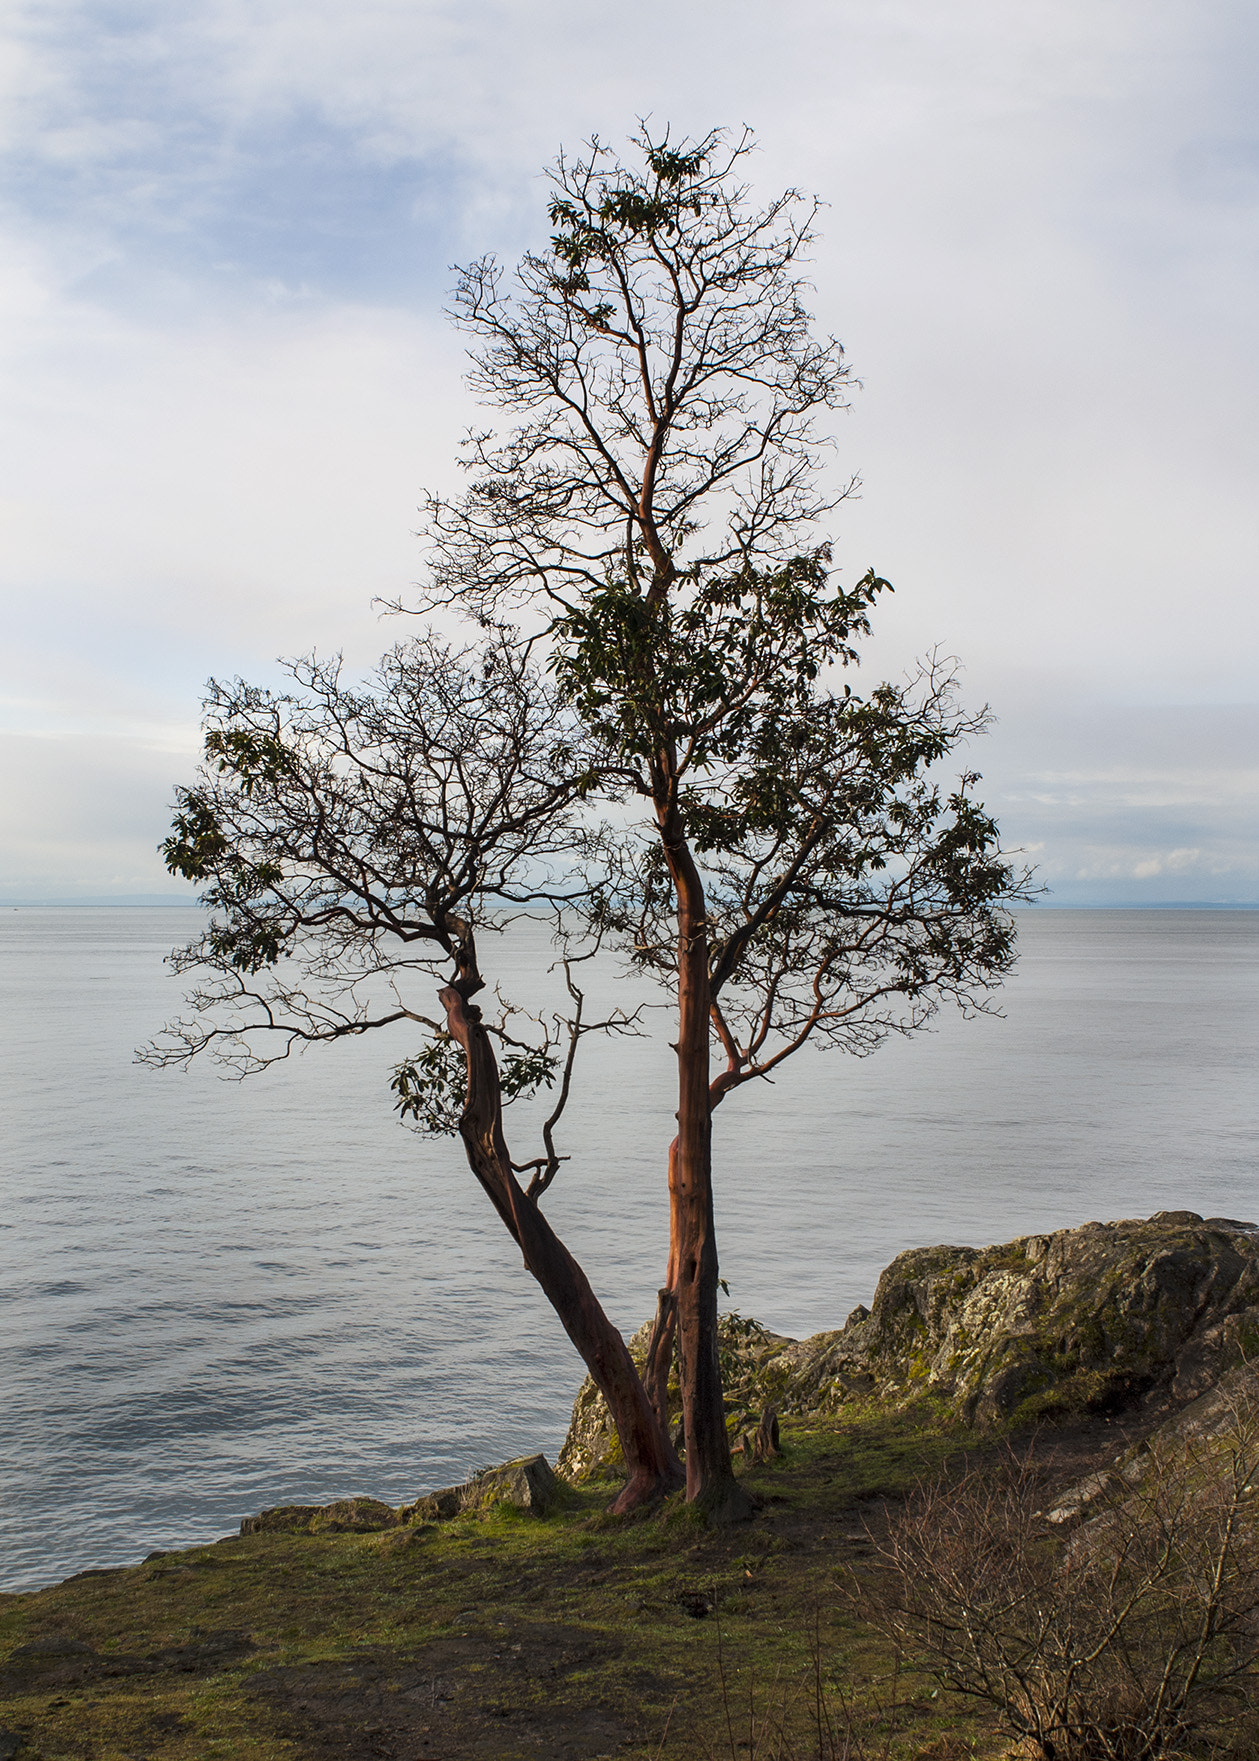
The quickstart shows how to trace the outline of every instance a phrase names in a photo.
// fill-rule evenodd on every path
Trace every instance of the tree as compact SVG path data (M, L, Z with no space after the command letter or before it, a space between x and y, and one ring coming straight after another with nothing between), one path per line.
M680 1476L667 1433L666 1389L675 1342L680 1360L687 1495L715 1519L748 1509L731 1469L720 1378L711 1128L714 1107L811 1041L862 1053L922 1026L946 999L977 1009L1014 958L1008 902L1024 889L966 775L945 790L935 768L986 720L959 707L951 667L932 659L914 680L859 696L838 682L886 584L871 571L851 588L836 583L818 523L840 498L819 490L818 415L842 403L847 372L837 343L812 339L799 274L814 209L793 192L754 212L736 178L750 141L677 147L641 132L638 167L621 166L600 146L555 168L550 250L525 259L512 286L490 258L460 273L454 316L477 339L472 385L518 421L505 437L471 436L467 493L430 503L431 568L421 608L457 608L480 627L479 647L455 655L429 634L394 650L369 690L344 683L337 669L300 662L289 695L238 685L211 690L203 775L181 794L166 857L172 871L206 883L216 920L177 965L207 975L193 994L195 1013L151 1054L159 1063L217 1054L245 1072L300 1045L411 1020L431 1037L394 1078L401 1109L429 1130L458 1129L471 1166L608 1399L631 1472L618 1509L660 1495ZM539 1204L560 1165L552 1137L585 1033L634 1030L626 1014L586 1024L574 968L600 949L616 950L663 983L677 1015L678 1131L668 1153L670 1253L643 1379ZM478 943L505 909L552 911L573 1010L521 1039L518 1014L487 1022L471 999L484 988ZM503 1127L503 1103L554 1080L560 1092L538 1157L514 1164ZM441 982L439 1019L416 1008L415 984Z
M825 492L818 416L843 404L848 373L838 342L812 336L801 271L817 206L791 190L757 211L739 180L750 137L674 144L639 129L634 165L621 164L602 144L553 168L550 248L524 258L512 281L491 257L460 271L453 318L473 339L471 386L517 425L470 435L464 460L473 480L461 498L429 501L430 571L420 608L452 607L546 645L557 682L601 748L599 790L644 803L648 842L607 830L604 884L587 895L587 925L667 983L677 1009L678 1131L668 1157L672 1247L648 1357L647 1383L660 1416L675 1332L679 1346L688 1495L716 1514L739 1514L721 1402L716 1326L718 1278L711 1167L711 1112L724 1097L813 1039L866 1052L890 1032L913 1032L947 997L973 1009L1012 963L1014 930L1002 907L1027 887L1000 850L996 825L972 797L973 774L945 794L930 769L985 721L958 709L950 669L932 661L909 687L881 686L865 700L834 684L886 583L871 571L851 589L835 585L819 523L849 491ZM711 1075L714 1042L725 1067Z
M173 1023L141 1056L159 1066L183 1065L204 1052L244 1076L308 1047L412 1021L427 1030L427 1047L394 1072L399 1109L425 1130L461 1133L469 1166L561 1320L613 1412L629 1473L617 1510L656 1498L682 1480L677 1458L619 1332L606 1317L580 1267L552 1229L539 1202L561 1166L553 1133L567 1102L575 1054L587 1032L634 1032L634 1016L620 1013L588 1023L570 962L565 968L572 1015L539 1022L530 1040L512 1034L513 1011L488 1022L472 999L484 989L477 940L505 910L557 908L584 892L581 805L592 754L579 726L525 657L499 638L461 655L429 636L394 648L366 687L344 682L339 664L296 663L292 690L277 694L244 684L212 685L206 704L206 762L196 784L178 789L175 824L162 849L171 872L206 885L202 898L215 914L207 931L172 957L176 970L196 975L191 1015ZM541 1154L522 1164L512 1160L504 1127L504 1105L559 1079L559 1098L543 1125ZM437 988L443 1017L416 1012L416 987Z

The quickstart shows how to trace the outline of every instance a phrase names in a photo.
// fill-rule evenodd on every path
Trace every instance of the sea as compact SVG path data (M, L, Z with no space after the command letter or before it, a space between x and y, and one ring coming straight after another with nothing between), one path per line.
M417 1137L393 1112L390 1073L418 1043L405 1026L311 1050L241 1082L205 1066L163 1072L134 1063L134 1052L180 1011L181 984L163 958L200 926L195 908L47 908L0 911L3 1196L0 1202L0 1585L15 1590L221 1536L262 1507L366 1493L396 1503L523 1452L557 1452L583 1368L451 1140ZM1058 910L1038 906L1019 912L1020 960L992 1017L941 1013L932 1029L861 1058L804 1050L770 1083L749 1084L718 1110L714 1141L721 1269L733 1308L793 1337L839 1326L902 1249L941 1242L983 1244L1081 1223L1184 1208L1251 1221L1259 1212L1259 910ZM616 1323L631 1331L651 1313L666 1254L665 1158L674 1105L669 1013L660 1006L641 1017L641 1035L586 1041L560 1143L567 1157L545 1204ZM525 923L496 938L485 962L517 1005L537 1013L555 1005L545 932ZM608 967L592 975L591 1011L654 1000ZM537 1115L526 1106L509 1119L517 1159L533 1155Z

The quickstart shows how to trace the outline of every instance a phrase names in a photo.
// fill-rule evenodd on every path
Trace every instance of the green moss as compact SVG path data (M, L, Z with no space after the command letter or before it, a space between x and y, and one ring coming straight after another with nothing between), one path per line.
M815 1609L823 1661L864 1717L877 1718L871 1681L890 1667L881 1643L843 1608L835 1592L836 1575L863 1552L863 1515L878 1499L902 1493L974 1438L945 1427L939 1403L924 1401L898 1413L850 1400L834 1420L783 1424L784 1456L740 1476L765 1502L755 1520L723 1531L704 1530L677 1497L657 1513L612 1519L606 1491L575 1490L571 1505L543 1522L501 1506L482 1517L370 1534L265 1534L175 1553L107 1576L77 1579L37 1593L0 1597L0 1725L25 1733L36 1756L115 1761L142 1754L152 1761L284 1761L384 1753L429 1729L434 1753L500 1760L549 1752L597 1713L615 1733L574 1752L655 1756L673 1709L665 1761L694 1753L694 1732L714 1729L722 1695L715 1657L719 1624L727 1682L766 1701L790 1688L791 1718L808 1702L797 1693L813 1667ZM50 1668L2 1662L15 1645L54 1633L83 1640L98 1656ZM248 1635L238 1650L196 1652L214 1634ZM716 1617L693 1618L696 1597L716 1605Z

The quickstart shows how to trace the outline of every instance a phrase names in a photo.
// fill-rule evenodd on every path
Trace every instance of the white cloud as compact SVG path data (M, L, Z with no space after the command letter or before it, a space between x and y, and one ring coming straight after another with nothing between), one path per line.
M1146 879L1167 874L1183 874L1191 871L1200 863L1203 853L1199 848L1172 850L1163 855L1148 858L1137 863L1131 871L1135 879Z
M1259 749L1259 706L1173 705L1139 708L1090 699L1024 676L1009 680L1006 695L1012 706L996 738L973 747L974 762L984 775L981 793L997 814L1008 842L1036 849L1039 878L1050 888L1049 902L1209 900L1238 903L1259 901L1259 771L1253 756ZM1062 769L1040 770L1046 752L1058 757Z
M1179 0L1067 0L1014 8L995 0L848 0L640 5L632 28L570 0L442 0L198 0L174 10L153 0L31 0L16 6L0 73L8 92L3 425L9 726L52 733L100 727L133 791L152 790L144 729L192 726L205 673L265 670L276 652L346 643L360 660L389 638L368 607L372 594L403 592L420 567L412 531L421 484L449 479L456 434L474 415L458 388L458 348L437 317L449 259L493 247L509 258L541 233L541 162L595 129L616 140L642 111L690 130L747 119L761 132L758 188L795 181L827 197L815 305L844 338L867 387L840 426L840 461L867 485L840 523L838 554L852 573L874 561L899 587L882 611L874 664L892 671L937 639L966 658L974 688L1005 716L984 756L1016 825L1064 878L1111 861L1080 856L1103 818L1129 815L1114 860L1143 885L1178 877L1133 872L1175 850L1201 849L1205 885L1253 790L1220 725L1183 760L1159 750L1155 723L1122 755L1118 706L1252 701L1259 642L1253 295L1259 164L1250 102L1258 31L1252 9ZM1064 699L1022 718L1025 679L1065 681ZM1076 703L1114 709L1077 753ZM1184 808L1212 821L1180 832L1169 821ZM74 846L60 819L56 846L71 872Z

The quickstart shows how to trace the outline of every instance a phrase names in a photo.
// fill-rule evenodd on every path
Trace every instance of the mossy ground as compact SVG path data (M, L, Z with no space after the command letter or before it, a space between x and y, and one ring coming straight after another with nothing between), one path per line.
M666 1760L749 1754L749 1717L784 1717L800 1759L818 1753L811 1728L819 1668L834 1718L850 1717L872 1752L898 1757L984 1755L999 1748L989 1730L933 1695L930 1679L897 1662L841 1592L870 1568L887 1504L972 1442L926 1409L900 1414L852 1409L823 1425L784 1425L785 1456L745 1474L763 1504L753 1520L726 1530L701 1530L679 1502L634 1520L609 1518L607 1489L574 1492L570 1506L544 1521L502 1509L489 1517L364 1535L261 1535L223 1541L0 1600L0 1710L0 1727L25 1739L17 1754L50 1761L285 1761L382 1756L398 1761L619 1756ZM45 1639L78 1641L92 1650L13 1658L15 1647ZM887 1704L896 1699L890 1746Z

